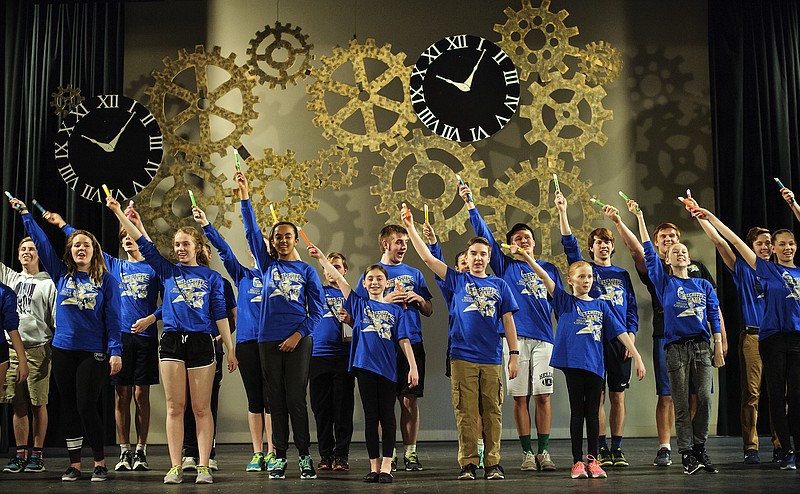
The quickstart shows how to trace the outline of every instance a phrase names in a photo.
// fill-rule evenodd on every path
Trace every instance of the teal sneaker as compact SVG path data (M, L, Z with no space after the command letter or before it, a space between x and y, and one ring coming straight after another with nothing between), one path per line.
M275 467L277 464L277 458L274 452L268 452L264 459L265 460L266 470L268 471L272 471Z
M3 472L12 473L16 473L23 472L27 462L25 457L21 455L17 455L3 468Z
M287 465L287 460L284 458L276 458L276 463L272 470L270 470L269 477L271 479L284 479Z
M261 452L255 452L250 462L246 466L246 472L258 472L262 471L266 469L264 454Z
M310 455L302 455L299 460L299 466L301 473L300 477L302 481L303 480L314 479L318 477L314 468L312 459Z
M479 469L483 469L484 467L484 451L483 449L479 449L478 451L479 459L479 463L477 467Z

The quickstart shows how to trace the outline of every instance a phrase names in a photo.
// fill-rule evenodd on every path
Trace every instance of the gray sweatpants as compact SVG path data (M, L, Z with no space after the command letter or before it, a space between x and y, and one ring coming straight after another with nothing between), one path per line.
M666 348L666 361L674 406L678 449L682 452L692 449L693 445L704 445L708 437L709 421L711 412L712 364L711 348L709 343L705 342L687 341L669 344ZM689 391L691 381L694 385L697 396L697 409L693 419L690 414Z

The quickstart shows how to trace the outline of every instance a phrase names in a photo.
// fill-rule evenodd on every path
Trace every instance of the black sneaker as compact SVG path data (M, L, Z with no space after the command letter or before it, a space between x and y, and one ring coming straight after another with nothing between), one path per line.
M133 455L133 471L146 471L151 470L147 462L146 454L144 450L137 450Z
M614 463L612 457L611 452L607 446L601 446L599 449L598 454L596 458L599 463L603 466L612 466Z
M78 480L81 476L80 470L71 466L66 469L65 473L61 476L62 481L74 481Z
M130 450L120 452L119 462L114 467L114 471L129 471L133 470L133 452Z
M332 470L333 468L334 460L333 456L326 455L322 455L318 464L316 468L318 470Z
M108 477L108 471L107 467L98 465L94 467L93 472L91 479L92 482L99 482L106 481Z
M783 454L783 449L781 448L773 448L773 457L772 462L775 463L781 463L782 460L784 455Z
M391 470L392 472L396 472L397 470L397 457L395 456L393 456L391 462Z
M462 467L458 480L475 480L476 476L476 466L470 463Z
M760 459L758 450L750 449L744 452L744 464L755 465L760 464Z
M375 472L371 472L369 473L362 478L363 482L368 483L378 483L379 481L379 473Z
M694 450L694 454L698 461L703 467L706 472L711 473L718 473L717 469L711 460L703 446L695 446Z
M498 464L493 466L489 466L485 468L484 477L487 480L504 480L504 469Z
M333 471L349 471L349 461L348 456L335 456L333 464Z
M381 483L392 483L393 481L393 477L391 473L383 472L382 471L379 475L378 482Z
M682 453L682 462L685 474L691 475L695 473L704 467L704 465L700 463L694 453L695 452L688 451Z
M404 456L405 471L419 471L424 470L419 460L416 452L412 452L405 455Z

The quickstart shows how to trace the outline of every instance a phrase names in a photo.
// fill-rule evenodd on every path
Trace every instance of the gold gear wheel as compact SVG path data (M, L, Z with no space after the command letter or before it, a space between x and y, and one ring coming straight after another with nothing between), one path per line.
M621 53L609 43L602 41L588 43L583 51L580 52L579 70L586 75L586 79L590 84L597 85L602 85L611 82L617 78L623 66L623 61Z
M50 106L54 108L54 113L63 118L75 109L79 104L83 102L85 98L80 94L81 92L80 88L73 88L71 83L64 87L58 87L56 91L51 94Z
M302 227L306 222L305 213L310 210L316 210L320 202L313 199L313 192L318 187L317 183L308 173L308 163L296 161L294 151L288 149L285 155L277 155L273 149L264 149L264 158L256 159L252 156L246 159L251 179L251 197L259 225L273 225L273 219L268 205L273 205L279 220L291 222ZM271 201L263 190L269 183L277 181L282 182L286 190L285 195L281 200ZM258 196L258 200L254 200L254 196Z
M551 184L554 172L558 177L561 189L571 205L580 207L582 211L582 222L579 228L572 224L573 234L579 239L586 238L593 228L592 223L601 217L600 212L591 205L589 189L592 185L590 181L581 181L579 168L575 165L569 173L564 170L564 161L552 158L540 157L536 168L527 160L520 162L521 171L517 172L512 169L506 170L507 182L495 182L494 186L498 195L484 198L484 203L494 209L494 213L486 215L486 222L496 234L507 231L509 208L518 210L531 218L529 224L534 231L538 231L537 242L541 249L539 257L554 264L564 273L567 267L566 256L560 249L558 254L554 256L552 234L560 232L557 208L552 204ZM531 198L523 198L518 194L532 182L536 182L538 193L538 205ZM504 237L497 242L506 242Z
M228 179L224 174L215 175L212 171L190 163L178 158L167 158L161 165L157 173L148 186L143 189L134 198L143 223L149 227L148 233L162 252L170 251L175 231L183 226L201 227L193 220L188 190L192 190L200 208L206 212L209 220L216 229L232 227L232 220L226 216L234 211L234 201L222 184ZM209 189L213 192L208 194L202 191ZM213 208L217 210L212 218Z
M385 161L385 165L373 167L372 174L378 177L378 185L370 186L370 193L381 198L380 204L374 207L378 213L387 213L389 217L386 224L399 222L399 205L404 202L411 208L422 211L427 202L435 216L433 223L436 234L441 241L447 241L451 232L462 234L467 231L465 224L469 219L469 213L458 193L457 173L469 184L475 197L482 188L488 187L488 180L479 176L480 171L484 169L483 161L471 159L475 149L472 145L461 146L457 143L434 135L424 136L421 129L414 129L412 139L408 141L400 139L395 150L381 149L381 154ZM429 174L434 174L440 177L444 184L443 192L437 197L433 198L424 197L419 190L419 184L423 177ZM415 161L405 176L405 189L393 190L394 177L399 165L409 157L413 157ZM438 154L444 151L460 163L462 170L454 170L451 166L428 156L431 149ZM456 213L444 218L445 212L452 211L454 203L458 204Z
M531 0L521 0L522 9L516 12L509 6L504 11L508 19L505 24L495 24L494 30L502 35L502 39L497 43L513 61L519 70L520 79L528 80L533 73L538 73L539 79L544 82L549 81L553 70L563 73L569 69L563 60L565 56L578 56L579 48L569 45L569 39L579 33L578 27L567 27L563 21L570 14L563 9L557 13L549 12L550 0L543 0L539 8L531 7ZM526 37L532 30L539 30L546 40L541 48L533 49L526 44Z
M307 174L318 182L317 188L330 188L336 190L351 186L354 178L358 175L357 165L359 160L356 157L349 154L348 148L343 148L333 144L329 148L319 151L319 156L308 163Z
M306 88L312 99L307 104L307 108L316 114L312 123L323 129L324 138L335 140L341 147L350 146L358 153L365 147L376 153L383 145L390 147L409 132L408 123L415 122L417 118L410 101L409 93L411 69L404 65L406 53L393 54L389 43L378 48L374 39L368 38L363 45L352 39L347 50L336 46L331 57L321 57L321 66L314 74L317 80ZM386 66L385 70L370 80L364 65L367 60L377 60ZM331 111L326 104L326 92L348 100L340 109ZM395 99L385 95L383 89L398 79L402 87L401 99ZM377 121L376 110L390 114L395 120L382 131L378 125L386 123ZM336 72L342 73L351 70L356 84L341 81L333 77ZM345 69L344 65L349 63L350 68ZM357 126L358 130L348 130ZM389 115L380 115L389 119Z
M586 75L576 72L571 79L564 79L560 73L553 73L552 81L544 86L537 83L531 84L528 89L533 95L533 104L521 106L520 115L531 120L532 128L524 137L531 144L540 141L547 146L547 157L557 157L562 153L570 153L574 161L585 159L585 147L593 141L603 147L609 138L601 131L604 122L613 118L613 111L603 108L602 101L607 92L600 86L590 87L585 84ZM581 117L581 106L585 101L591 111L590 118ZM577 137L562 137L562 130L572 134L576 128L581 132ZM564 90L572 91L572 97L565 103L561 94ZM550 129L547 122L555 118L555 123Z
M206 52L203 45L196 45L194 53L189 53L184 49L179 50L177 59L173 60L168 57L163 58L164 70L152 72L155 79L154 86L145 90L150 97L149 108L163 131L164 141L173 154L183 153L186 160L208 162L213 152L225 157L228 147L236 147L242 136L252 133L250 121L256 119L258 115L254 108L259 98L252 93L256 83L255 78L249 75L246 66L237 66L235 62L236 55L232 53L227 57L222 56L220 47L214 46L210 52ZM225 120L234 127L225 137L213 141L211 133L211 116ZM241 111L228 109L218 102L237 89L241 97ZM209 88L209 69L221 69L228 73L228 79L213 89ZM184 124L197 119L200 140L194 141L184 137ZM193 77L194 89L185 88L182 82L189 76Z
M260 84L268 84L271 89L279 85L285 90L287 84L297 84L298 80L306 77L311 71L312 50L314 45L307 43L308 35L302 34L300 26L292 28L291 22L283 25L276 20L275 27L265 26L264 30L256 33L254 38L250 42L250 47L246 50L249 57L250 73L259 79ZM275 52L285 55L285 60L276 60ZM260 62L264 62L269 67L266 69L262 68ZM264 42L271 36L272 40L268 44ZM264 45L263 53L258 51ZM268 73L268 69L277 74ZM302 61L298 61L302 56Z

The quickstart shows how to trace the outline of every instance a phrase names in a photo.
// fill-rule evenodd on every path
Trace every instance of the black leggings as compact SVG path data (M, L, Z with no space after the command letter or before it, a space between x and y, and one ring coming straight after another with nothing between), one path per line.
M567 368L562 370L565 375L570 405L570 435L572 448L573 464L583 460L582 444L584 424L585 420L588 445L588 454L596 457L598 452L599 432L599 408L601 395L604 385L603 378L594 373L581 369Z
M270 413L268 402L266 398L266 385L262 373L262 368L257 340L236 343L235 353L239 364L239 373L242 379L245 390L248 403L248 412L255 414Z
M82 351L66 350L52 347L52 371L60 397L60 410L61 426L64 432L71 464L80 462L80 453L84 436L91 447L95 461L104 460L104 445L103 422L98 409L98 401L106 379L109 374L108 357L104 354Z
M317 437L320 456L348 456L353 430L354 392L354 377L348 372L349 355L317 357L312 356L310 370L310 391L311 405L317 426Z
M769 408L771 423L783 449L787 450L800 447L800 332L781 332L766 338L759 342L759 350L762 358L764 375L766 379L769 396ZM790 438L794 437L794 448Z
M379 436L378 429L380 424L382 439L383 458L392 457L395 446L396 422L395 414L396 384L390 380L373 372L362 369L357 369L358 387L364 411L365 431L365 437L369 459L376 459L380 457L379 450Z

